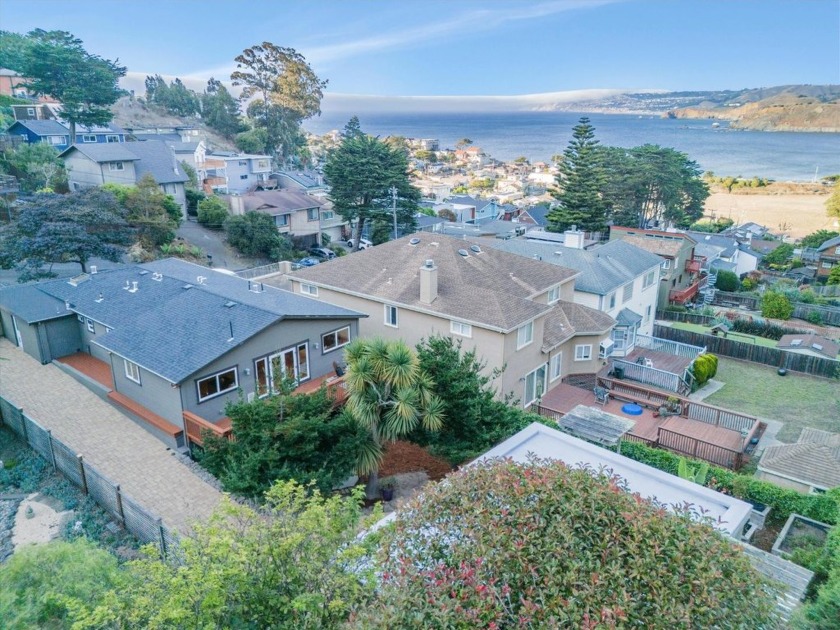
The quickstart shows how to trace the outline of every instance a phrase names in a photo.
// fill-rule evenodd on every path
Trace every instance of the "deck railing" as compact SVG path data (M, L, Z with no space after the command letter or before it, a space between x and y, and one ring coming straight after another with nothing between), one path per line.
M706 348L651 336L639 334L636 338L636 346L693 360L694 359L705 352Z
M740 469L744 462L744 456L741 452L685 435L659 427L657 445L664 449L722 466L734 470Z
M208 432L213 435L224 438L231 439L232 431L230 428L225 429L214 424L197 415L184 410L183 415L185 429L188 441L196 444L200 446L203 445L203 437Z
M622 369L624 373L623 378L647 384L672 392L679 394L686 394L690 393L690 387L679 375L666 371L619 359L612 359L613 371L617 368Z
M758 422L757 418L692 401L688 401L683 405L687 407L684 417L716 426L720 426L731 430L740 432L745 435L752 431Z

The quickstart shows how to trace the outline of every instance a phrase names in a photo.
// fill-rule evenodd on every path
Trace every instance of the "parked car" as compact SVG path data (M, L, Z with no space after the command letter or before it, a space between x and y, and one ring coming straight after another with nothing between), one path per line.
M361 237L360 242L359 249L366 249L373 246L373 243L369 240ZM347 245L352 251L355 242L352 238L347 240Z
M320 260L317 258L310 256L301 259L296 263L302 267L310 267L319 264Z
M336 253L328 248L320 247L313 247L309 249L309 256L315 257L326 260L332 259L336 257Z

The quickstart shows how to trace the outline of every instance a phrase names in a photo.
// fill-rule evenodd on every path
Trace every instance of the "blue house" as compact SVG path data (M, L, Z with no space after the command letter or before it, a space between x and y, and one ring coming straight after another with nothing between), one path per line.
M70 145L70 130L67 125L56 120L25 120L16 122L8 128L7 133L11 136L21 136L28 144L41 143L49 144L60 151L67 149ZM76 134L76 144L109 143L125 143L125 131L116 125L88 127L77 125Z

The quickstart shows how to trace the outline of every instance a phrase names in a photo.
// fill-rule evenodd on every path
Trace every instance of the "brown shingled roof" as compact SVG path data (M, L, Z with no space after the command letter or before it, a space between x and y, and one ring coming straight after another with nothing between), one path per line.
M798 442L794 444L771 446L766 448L759 463L759 468L768 472L787 477L825 489L840 486L840 434L807 428L802 431Z
M291 213L301 210L324 206L324 202L304 193L283 190L281 191L256 191L240 195L242 200L245 211L256 211L273 215Z
M668 238L656 238L638 235L625 235L622 239L649 252L665 256L676 257L684 244L683 240Z
M471 251L471 246L478 243L438 234L418 233L290 274L292 279L339 291L363 296L505 331L509 331L551 310L552 306L532 301L533 296L575 277L578 271L489 248L479 248L478 252ZM419 271L427 260L434 260L438 276L438 296L431 304L421 303ZM467 256L460 255L459 250L466 250Z

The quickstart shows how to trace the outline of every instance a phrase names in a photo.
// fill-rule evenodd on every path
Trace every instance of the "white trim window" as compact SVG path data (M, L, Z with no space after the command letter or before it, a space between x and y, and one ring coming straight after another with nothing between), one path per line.
M643 283L643 289L646 289L653 285L655 280L655 270L651 270L644 276Z
M314 297L318 297L318 287L314 285L303 283L301 283L300 288L300 293L308 295Z
M590 360L592 357L592 344L581 344L575 346L575 361L581 361Z
M661 266L662 269L667 270L671 268L671 260L669 259L664 259Z
M110 134L105 136L105 139L106 143L119 143L120 139L119 135L114 135Z
M121 162L110 162L108 163L109 167L109 171L124 171L124 163L120 161Z
M95 334L95 324L93 320L89 318L86 318L86 327L89 332Z
M518 350L532 343L533 339L534 322L532 321L520 327L517 332L517 350Z
M350 341L350 326L346 326L339 329L322 335L322 353L325 354L347 345Z
M125 374L126 378L138 384L141 384L140 370L138 365L124 358L124 364Z
M384 324L390 327L399 328L398 323L399 319L398 312L398 307L386 304L384 306Z
M613 293L610 293L606 300L608 304L608 310L611 310L615 308L616 304L616 292L611 292Z
M309 378L308 344L304 342L267 356L255 360L255 373L257 394L261 397L278 392L283 379L290 378L294 379L297 384Z
M195 381L196 382L198 401L200 403L226 393L236 390L238 387L238 374L236 366Z
M526 407L542 397L545 392L546 384L546 380L547 364L543 364L525 376L525 381L523 403Z
M453 320L451 320L450 325L450 332L453 334L469 338L473 337L472 336L472 326L466 323Z
M320 216L318 208L308 208L307 211L307 220L311 222L312 221L318 221Z
M551 357L549 371L549 381L553 382L562 377L562 351Z
M86 134L82 135L82 142L85 143L96 143L97 141L96 135L90 134Z
M548 292L548 296L547 302L549 305L557 302L560 298L560 287L552 287Z
M624 286L623 291L622 299L622 303L625 303L631 299L633 295L633 283L631 282Z

